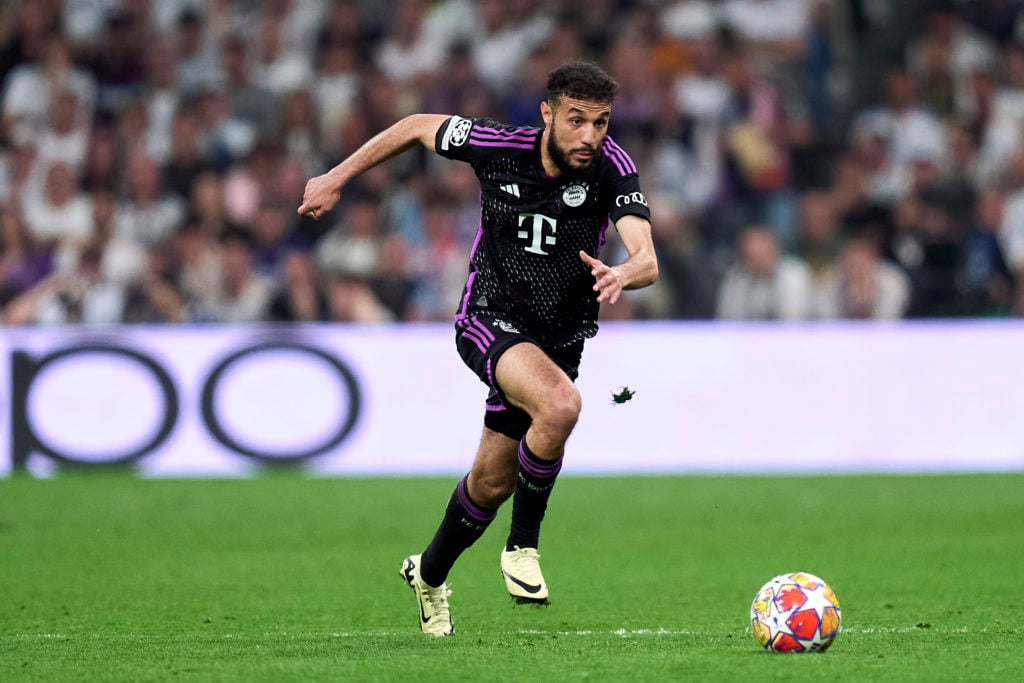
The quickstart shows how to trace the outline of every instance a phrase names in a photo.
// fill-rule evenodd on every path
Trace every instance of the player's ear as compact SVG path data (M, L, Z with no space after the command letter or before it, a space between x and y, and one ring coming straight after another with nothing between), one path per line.
M540 110L543 122L544 122L545 126L550 126L552 122L553 116L553 111L551 105L546 101L541 101L540 106Z

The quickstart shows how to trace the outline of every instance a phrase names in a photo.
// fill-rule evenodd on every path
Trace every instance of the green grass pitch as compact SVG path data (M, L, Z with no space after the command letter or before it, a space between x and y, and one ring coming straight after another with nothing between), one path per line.
M503 589L497 562L509 521L506 507L481 541L466 553L450 577L456 636L435 641L419 634L414 598L397 574L403 556L421 550L436 526L455 479L317 479L282 473L243 480L144 480L125 475L77 473L46 480L17 477L0 481L0 681L240 680L249 681L572 681L780 680L849 681L1024 680L1024 475L927 476L562 478L557 485L541 541L543 564L553 597L550 607L514 606ZM822 654L774 655L761 652L746 625L750 603L761 584L777 573L806 570L829 580L843 605L843 630L830 650Z

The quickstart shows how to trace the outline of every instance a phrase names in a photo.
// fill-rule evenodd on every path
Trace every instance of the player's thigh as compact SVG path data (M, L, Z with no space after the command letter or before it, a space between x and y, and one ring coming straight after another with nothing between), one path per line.
M535 344L524 342L508 348L501 356L495 369L495 378L505 396L513 405L526 411L536 420L539 415L555 406L569 407L578 411L579 403L579 394L568 375L551 357Z

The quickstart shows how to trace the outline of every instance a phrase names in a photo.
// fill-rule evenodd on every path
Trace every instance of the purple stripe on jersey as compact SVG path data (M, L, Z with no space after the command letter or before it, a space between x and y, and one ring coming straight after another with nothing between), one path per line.
M470 271L465 288L465 294L459 311L456 316L456 321L464 320L469 309L469 302L472 295L472 289L477 272L473 262L476 253L482 239L483 229L481 220L469 255L470 267Z
M495 142L518 143L534 145L535 143L535 138L528 138L519 136L501 137L497 136L473 135L470 137L470 141L476 143Z
M501 135L526 135L535 136L541 132L540 129L532 128L524 128L502 129L481 126L477 126L472 130L475 132L479 131Z
M494 334L482 323L475 317L470 319L470 323L476 330L480 331L485 339L489 342L493 342L495 338Z
M599 259L600 252L602 248L606 241L606 234L609 223L608 219L605 219L599 229L598 244L596 252L594 257Z
M633 173L637 172L637 168L629 155L609 137L606 137L604 143L622 162L629 173Z
M614 156L605 146L602 146L602 150L605 156L612 160L619 172L623 176L628 175L628 174L620 160Z
M470 136L493 140L509 140L513 139L523 141L534 141L538 137L534 134L522 134L515 132L498 132L494 133L478 131L474 131Z
M619 170L621 175L627 175L631 172L627 163L623 158L621 154L609 147L604 147L604 151L605 155L614 161L616 166Z
M496 405L488 404L485 407L485 411L502 411L507 410L507 406L500 404Z
M532 150L534 146L533 144L510 143L494 142L481 142L471 137L469 142L472 145L480 147L495 147L510 148Z
M485 510L474 503L469 496L467 481L468 475L465 475L459 482L456 488L456 494L461 505L468 515L475 521L482 523L487 523L493 520L496 515L496 510Z
M542 479L552 479L557 475L561 468L562 462L562 457L552 461L543 461L535 455L527 454L524 449L524 440L520 440L518 452L518 460L521 469L532 476Z
M456 321L460 322L466 318L469 303L469 299L472 293L472 287L476 276L476 272L474 268L469 274L466 285L466 293L459 311L456 316Z

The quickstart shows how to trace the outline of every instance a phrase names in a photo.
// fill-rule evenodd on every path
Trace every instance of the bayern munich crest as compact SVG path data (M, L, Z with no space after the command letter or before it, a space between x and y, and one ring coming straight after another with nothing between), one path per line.
M581 206L586 201L587 195L587 189L586 185L575 183L565 188L563 192L562 199L564 204L569 207L574 208Z

